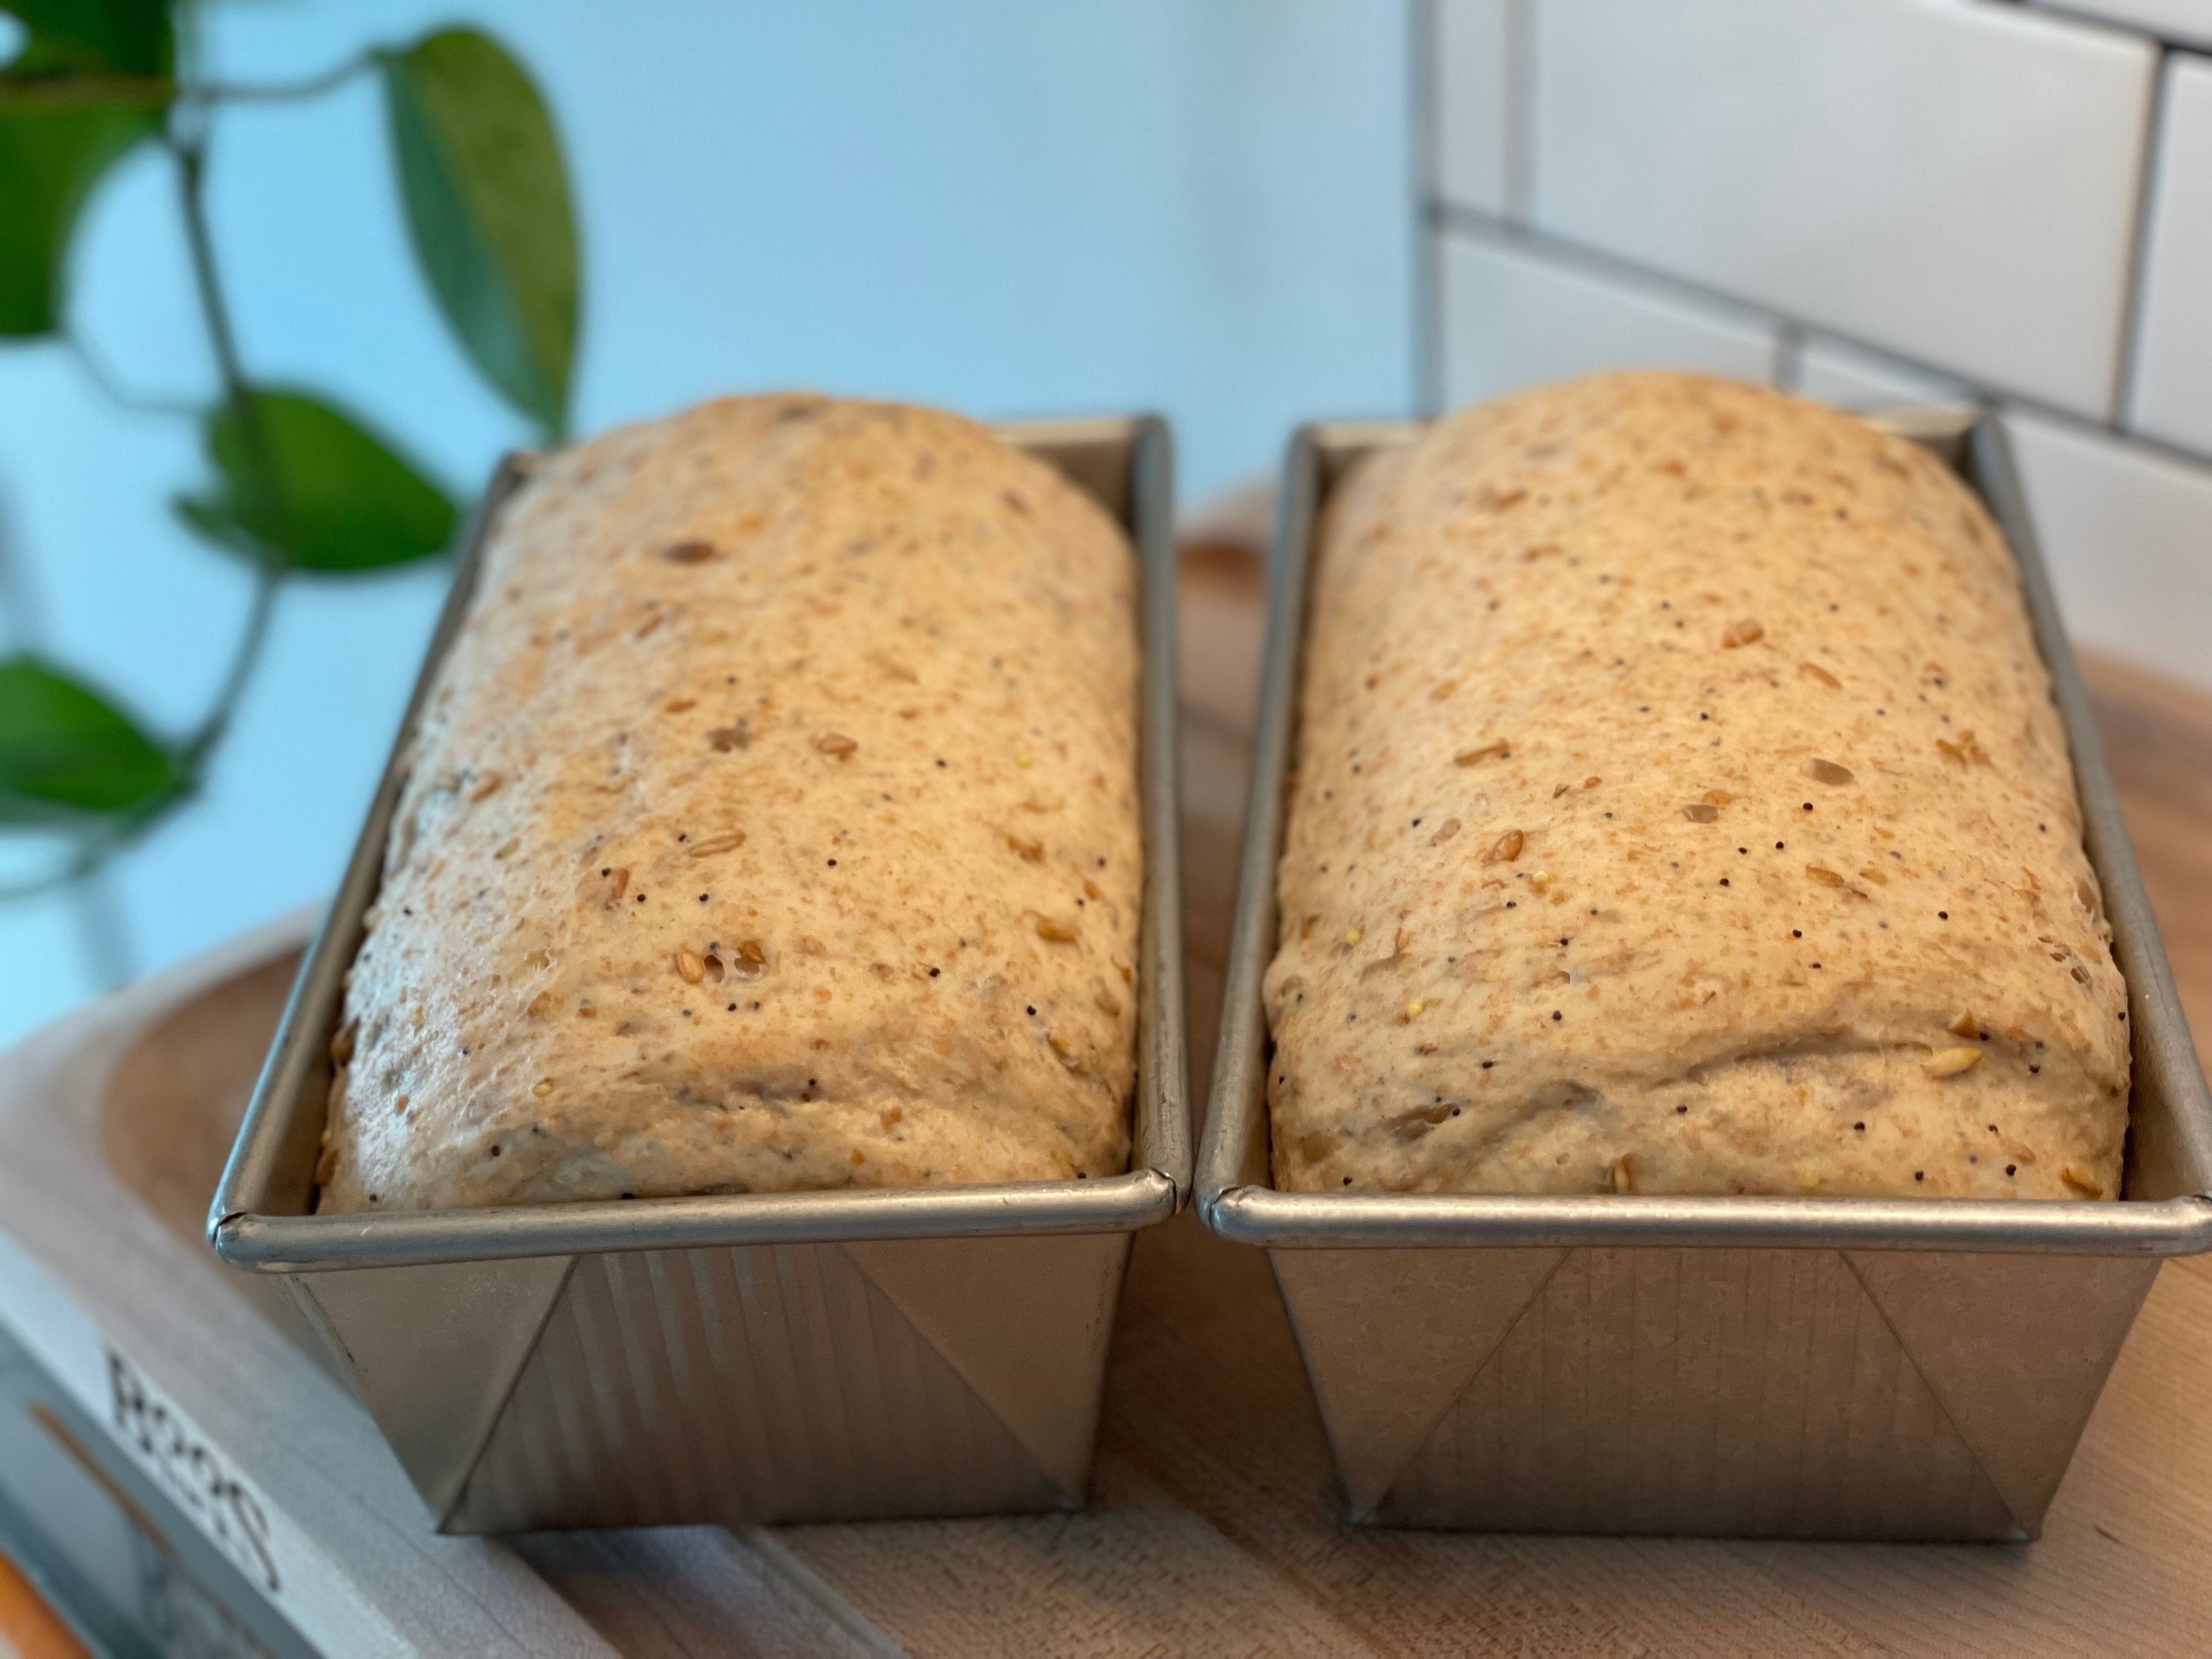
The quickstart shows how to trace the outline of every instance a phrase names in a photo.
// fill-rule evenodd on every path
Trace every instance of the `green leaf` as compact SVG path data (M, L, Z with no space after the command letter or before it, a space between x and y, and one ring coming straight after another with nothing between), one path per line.
M220 482L214 491L173 502L185 524L211 540L280 567L335 574L380 568L434 556L447 548L458 512L446 495L382 441L326 403L297 392L255 392L247 416L227 403L208 416L204 437Z
M18 18L29 35L21 52L5 67L9 79L126 76L168 76L173 66L173 37L166 0L6 0L0 9Z
M568 184L554 125L526 71L495 40L471 28L436 32L384 60L384 77L395 163L416 257L451 328L482 375L517 409L554 438L564 432L578 322L579 255Z
M174 757L147 736L125 714L81 682L27 655L0 660L0 823L49 822L75 815L142 816L179 793L185 780Z
M228 501L217 495L194 496L179 495L172 498L171 507L185 526L210 543L258 561L268 556L263 544L244 530Z
M159 0L9 0L0 9L17 17L27 32L22 50L0 75L0 203L5 203L4 234L0 234L0 336L23 337L51 332L62 321L63 270L70 235L86 199L102 174L140 140L157 131L170 92L173 42L167 11Z
M159 129L159 114L143 109L20 106L0 96L0 201L7 204L0 238L0 336L25 337L51 332L61 323L64 265L72 228L95 182L131 147Z

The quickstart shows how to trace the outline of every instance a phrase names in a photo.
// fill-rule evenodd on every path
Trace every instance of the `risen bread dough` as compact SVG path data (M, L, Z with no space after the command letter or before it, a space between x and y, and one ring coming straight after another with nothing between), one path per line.
M1979 502L1926 452L1842 415L1755 388L1684 374L1590 378L1472 408L1364 466L1335 495L1321 535L1305 654L1296 790L1280 872L1281 937L1265 992L1276 1048L1269 1080L1277 1184L1298 1189L2115 1197L2119 1182L2130 1068L2124 994L2081 834L2068 752L2008 550Z
M1133 1072L1139 864L1134 558L1116 526L1060 475L964 419L915 409L787 396L727 401L611 434L550 459L501 513L473 603L419 726L369 934L350 972L321 1174L324 1210L471 1206L568 1199L1101 1176L1124 1168Z

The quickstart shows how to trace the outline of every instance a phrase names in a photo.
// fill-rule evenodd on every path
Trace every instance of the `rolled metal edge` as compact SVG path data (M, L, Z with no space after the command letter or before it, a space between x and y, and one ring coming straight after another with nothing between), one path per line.
M628 1251L716 1248L758 1243L817 1243L1134 1231L1170 1218L1181 1203L1175 1182L1148 1168L1105 1181L854 1191L803 1192L512 1206L477 1211L396 1212L361 1216L224 1215L211 1224L210 1236L225 1260L255 1271L287 1273Z
M1176 609L1177 553L1174 536L1173 455L1170 431L1159 416L1135 420L1127 474L1134 501L1129 517L1143 571L1141 627L1144 644L1140 767L1143 786L1145 864L1139 1012L1139 1077L1132 1161L1140 1170L1168 1182L1174 1193L1170 1215L1190 1198L1194 1154L1188 1073L1182 924Z
M1212 1194L1202 1212L1215 1231L1237 1242L1270 1248L1730 1248L2171 1256L2212 1250L2212 1203L2197 1197L2105 1205L2069 1200L1969 1200L1676 1196L1297 1194L1240 1184Z

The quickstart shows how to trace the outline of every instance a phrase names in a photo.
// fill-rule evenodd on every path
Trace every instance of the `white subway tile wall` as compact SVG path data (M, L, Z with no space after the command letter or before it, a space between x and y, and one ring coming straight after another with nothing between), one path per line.
M1532 216L1540 227L1964 374L2099 417L2112 410L2131 260L2134 212L2156 54L2151 43L2013 6L1943 0L1681 0L1666 5L1556 0L1535 8Z
M2037 3L2057 10L2075 13L2087 18L2132 27L2167 41L2212 47L2212 0L2036 0Z
M2212 612L2212 469L2186 465L2115 436L2015 409L2006 416L2030 509L2070 633L2076 642L2184 679L2212 684L2207 644Z
M2157 165L2150 186L2140 314L2127 422L2134 429L2203 453L2212 453L2212 59L2175 52L2167 60Z
M1509 78L1518 0L1438 0L1433 15L1433 49L1448 77L1454 94L1436 107L1437 142L1433 160L1437 188L1443 198L1497 215L1507 211L1512 120L1512 89Z
M2081 0L2068 9L1968 0L1425 0L1437 9L1433 86L1437 384L1448 405L1595 368L1674 363L1761 380L1848 409L1976 397L2004 409L2064 609L2083 644L2212 689L2212 60L2172 49L2212 25L2212 0Z
M1978 394L1970 384L1856 345L1817 336L1808 336L1796 353L1796 372L1781 376L1780 385L1799 395L1861 412L1908 403L1950 402L1974 398Z
M1771 372L1777 333L1770 323L1721 305L1683 299L1653 284L1626 282L1522 250L1501 240L1455 235L1443 249L1443 389L1447 403L1456 406L1526 386L1617 367L1690 368L1763 381Z

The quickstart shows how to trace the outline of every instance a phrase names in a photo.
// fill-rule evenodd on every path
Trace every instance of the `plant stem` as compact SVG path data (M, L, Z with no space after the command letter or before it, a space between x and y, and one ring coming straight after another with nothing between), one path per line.
M246 621L228 667L206 715L181 746L187 769L196 775L204 757L222 737L255 668L266 640L281 580L281 573L265 563L258 563Z
M97 868L116 841L106 833L89 833L74 847L69 857L58 867L43 874L0 884L0 903L25 899L62 889L86 877Z
M46 79L30 78L10 81L4 90L4 103L10 107L76 107L106 109L129 107L156 112L167 106L179 93L175 83L167 77L156 76L71 76Z
M185 400L167 398L137 392L128 386L89 341L72 326L63 329L60 337L64 345L103 395L121 407L140 412L175 416L198 416L204 412L202 404Z
M204 204L205 131L203 122L186 120L174 125L166 139L178 162L181 204L196 284L227 401L248 453L256 489L267 492L268 519L276 528L276 546L289 545L285 532L286 502L265 428L242 367L215 260ZM264 645L282 570L266 558L256 562L253 594L244 633L209 712L185 743L183 755L193 770L225 732ZM241 517L252 510L241 503Z
M379 53L366 50L320 74L298 82L257 85L248 84L204 83L187 88L184 95L205 102L271 102L307 100L325 94L376 64Z
M173 131L166 139L179 165L181 205L196 288L214 350L224 393L243 423L258 431L258 422L250 409L251 401L214 258L204 200L205 136L203 131Z
M88 871L75 884L71 897L95 984L105 993L118 989L135 976L134 954L126 921L118 904L110 871L97 868Z
M242 362L221 283L205 207L204 177L210 108L223 101L271 101L311 98L334 88L375 63L374 53L363 52L309 80L288 85L222 87L201 81L189 71L179 81L145 79L106 88L116 98L168 106L161 139L177 163L179 198L196 290L217 368L222 396L246 450L246 489L261 499L238 504L245 513L266 508L261 520L273 527L270 555L256 561L252 596L239 642L206 714L179 746L185 793L228 726L266 645L283 569L277 550L288 547L288 505L266 428ZM116 980L129 968L109 894L95 892L88 882L118 848L161 817L175 796L130 820L86 830L57 866L33 877L0 884L0 902L76 886L82 918L103 978ZM87 340L66 329L64 341L91 380L125 407L198 414L198 409L135 395L119 381ZM181 58L189 65L198 63L197 9L191 0L179 0L176 17Z

